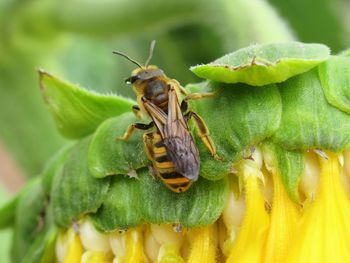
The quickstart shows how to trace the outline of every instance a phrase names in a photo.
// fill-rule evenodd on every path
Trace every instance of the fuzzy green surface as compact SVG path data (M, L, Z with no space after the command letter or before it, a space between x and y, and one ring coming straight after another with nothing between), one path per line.
M268 141L263 143L263 147L264 151L268 151L271 156L283 183L286 190L291 199L296 202L299 202L299 194L298 189L300 180L304 170L304 155L302 151L289 151L283 148L276 144L275 144Z
M98 125L106 119L130 111L132 106L134 103L133 101L122 97L110 94L108 95L99 94L95 92L89 91L71 83L63 81L44 71L40 71L40 83L42 94L55 121L58 129L62 135L68 138L80 138L90 134L98 127Z
M330 59L324 63L319 66L319 75L322 86L327 100L330 104L347 113L350 114L350 57L342 56L335 56Z
M143 221L141 216L139 207L144 200L141 199L140 192L140 184L139 179L119 175L121 176L114 176L111 180L111 184L107 194L107 196L102 205L96 213L90 215L94 223L98 230L109 232L118 229L128 229L128 228L141 225Z
M61 172L54 179L51 195L53 208L54 218L56 224L61 227L69 227L73 220L79 220L82 215L91 212L96 212L106 198L110 182L110 178L96 179L89 170L87 161L88 155L88 149L91 138L89 137L78 142L72 150Z
M287 43L259 44L240 49L232 53L226 55L208 64L195 66L190 68L197 76L214 81L226 83L235 83L239 82L248 84L254 86L263 86L269 84L282 82L289 78L307 71L329 58L330 51L327 46L319 44L306 44L298 42L285 42Z
M35 241L36 237L42 233L44 225L43 221L45 221L43 217L46 206L45 195L39 178L36 178L25 190L20 196L16 209L16 215L15 220L13 241L11 251L11 257L13 262L20 262L28 252L33 242Z
M225 205L228 192L228 183L227 178L213 182L205 179L201 178L187 191L183 193L175 193L166 188L160 180L155 178L150 175L147 169L138 171L138 178L131 178L119 176L114 177L106 199L96 214L92 214L91 217L96 227L101 230L109 232L118 229L126 229L140 225L144 222L160 224L164 223L179 224L185 227L193 227L211 224L220 216Z
M130 138L126 141L117 139L123 135L129 125L138 122L142 122L131 113L127 113L107 120L101 124L94 134L89 149L89 154L88 161L90 170L95 177L102 178L111 175L134 173L136 169L147 166L150 162L147 158L144 148L142 136L145 131L136 130Z
M319 78L317 69L306 73L296 76L283 83L279 84L279 90L281 94L283 107L281 124L279 128L273 136L273 141L288 149L310 149L317 148L326 149L334 151L340 151L350 146L350 116L329 104L323 92Z
M46 164L41 174L42 178L42 184L44 192L47 196L50 196L54 179L57 174L60 173L63 166L68 157L73 146L72 144L68 144L62 148L53 156L52 156Z

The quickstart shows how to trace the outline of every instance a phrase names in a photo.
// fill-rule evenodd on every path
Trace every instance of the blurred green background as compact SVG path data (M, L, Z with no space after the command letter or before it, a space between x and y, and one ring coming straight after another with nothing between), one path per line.
M112 92L132 97L131 88L123 83L134 66L122 58L112 55L112 50L120 50L142 62L147 58L150 41L156 38L157 44L152 62L160 66L170 76L185 84L191 82L200 81L187 69L192 65L209 62L222 55L250 44L277 41L299 40L305 42L317 42L327 44L335 53L350 46L350 2L345 0L265 0L155 0L151 1L137 0L0 0L0 202L4 202L9 191L15 191L21 184L21 178L28 178L39 174L46 160L67 141L59 135L40 95L36 68L43 68L62 78L100 92ZM6 247L0 245L0 254L1 262L6 262L5 255ZM0 236L0 243L4 244L10 237L10 233L6 232Z

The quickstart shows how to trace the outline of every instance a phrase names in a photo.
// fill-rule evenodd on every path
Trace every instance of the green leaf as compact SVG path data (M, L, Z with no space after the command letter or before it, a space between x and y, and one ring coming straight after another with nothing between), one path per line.
M44 226L44 217L47 202L42 186L41 182L39 177L32 181L31 183L20 196L16 209L16 213L15 222L13 242L11 250L11 256L13 262L20 262L24 257L28 251L38 235L43 232Z
M104 95L89 91L78 86L61 80L44 71L39 71L40 77L40 84L42 93L44 98L61 134L66 137L71 138L80 138L92 133L98 126L102 122L106 119L130 111L134 101L114 95Z
M110 178L98 179L92 176L88 168L87 157L89 144L92 138L85 138L77 143L73 148L60 174L55 177L52 189L52 200L54 219L57 225L61 227L67 227L71 224L73 220L78 220L82 214L90 212L96 212L106 197L110 181Z
M146 155L144 148L142 136L144 132L136 130L134 134L126 141L119 140L116 138L122 136L127 129L128 125L139 121L133 114L128 113L105 121L97 130L93 136L89 150L89 166L92 173L95 177L100 178L105 177L109 175L126 174L134 173L136 169L147 166L149 162Z
M226 55L208 64L191 67L191 69L197 76L211 80L226 83L235 83L240 82L256 86L263 86L268 84L282 82L289 78L307 71L329 58L330 51L327 46L319 44L307 44L296 42L281 43L254 45L241 49Z
M299 194L298 189L300 180L304 170L304 155L302 151L290 151L286 150L278 145L268 141L263 143L263 150L272 156L273 160L275 164L274 165L277 169L277 171L281 178L285 188L288 194L293 201L298 202L299 200Z
M290 150L295 149L311 149L316 148L327 149L333 151L339 151L350 146L350 116L334 107L329 104L326 99L322 89L318 74L318 70L315 69L307 73L295 77L283 83L279 84L283 107L281 124L279 128L272 137L273 141Z
M211 180L216 180L222 178L229 173L234 161L238 160L242 155L244 150L272 135L278 129L280 121L282 108L280 95L276 86L270 85L264 88L250 87L244 84L223 84L208 82L210 83L195 84L187 86L188 90L192 92L217 92L215 96L209 98L191 102L190 106L192 110L200 115L207 124L218 154L223 159L218 161L213 158L196 134L196 143L200 151L200 158L201 162L200 175Z
M327 100L330 104L343 111L350 114L350 57L340 56L334 56L329 60L319 66L319 77Z
M106 232L113 231L117 229L126 229L141 225L142 220L139 207L143 201L140 197L139 188L139 183L137 179L120 176L116 176L112 178L110 187L106 198L102 205L96 214L92 214L91 217L97 229Z
M142 216L146 222L158 224L163 223L178 223L183 226L188 228L208 225L213 223L218 219L222 212L227 199L229 187L227 177L217 181L210 181L201 177L192 185L190 189L183 193L175 193L167 189L160 180L155 180L146 169L145 171L139 173L140 185L140 191L139 200L142 200L141 209Z
M42 179L43 189L46 195L48 196L51 194L51 190L53 182L54 179L56 175L58 175L63 167L65 161L68 157L71 149L72 148L72 144L68 144L62 148L50 159L49 160L45 166L41 175Z

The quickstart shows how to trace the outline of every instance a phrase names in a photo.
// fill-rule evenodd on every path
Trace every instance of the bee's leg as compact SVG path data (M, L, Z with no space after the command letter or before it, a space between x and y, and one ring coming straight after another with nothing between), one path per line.
M133 105L132 108L132 110L135 116L141 119L141 111L138 105Z
M179 87L179 91L182 92L180 93L187 96L189 94L187 90L183 87L181 85L177 86Z
M125 140L125 141L129 139L129 138L133 133L135 129L146 130L147 130L154 126L154 122L153 121L148 124L140 123L136 123L129 125L126 131L122 137L117 137L118 140Z
M192 111L189 111L185 116L187 122L190 118L194 118L193 119L196 124L198 131L198 133L200 137L204 144L215 159L220 160L221 158L217 155L216 150L216 148L210 136L208 127L206 125L202 118L199 115Z
M209 92L207 93L191 93L187 95L186 96L184 99L185 101L194 100L199 100L199 99L211 97L215 95L217 93L213 92Z
M149 160L153 160L153 154L154 156L153 152L152 141L153 136L151 135L154 133L145 133L144 135L143 133L143 138L144 146L146 153L147 156Z

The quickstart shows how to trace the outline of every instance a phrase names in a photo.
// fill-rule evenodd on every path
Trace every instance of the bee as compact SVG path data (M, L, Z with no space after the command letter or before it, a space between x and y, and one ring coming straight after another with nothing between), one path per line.
M189 130L188 123L189 119L193 119L196 125L201 139L215 159L219 159L216 152L215 146L212 141L207 126L199 115L188 109L188 100L197 99L213 96L215 93L193 93L189 94L176 80L168 78L161 69L156 66L148 64L152 57L155 44L152 40L149 56L144 66L127 55L118 51L112 53L122 56L138 66L132 73L130 77L124 81L128 84L132 84L133 89L136 94L138 105L134 105L132 109L136 116L140 117L142 113L153 120L149 123L134 123L129 126L123 136L117 139L126 140L131 136L135 129L148 130L155 127L152 132L144 133L143 138L146 153L149 159L152 163L152 171L171 191L179 193L188 190L192 184L198 179L200 166L199 152L197 147ZM185 97L180 104L178 97L179 92Z

